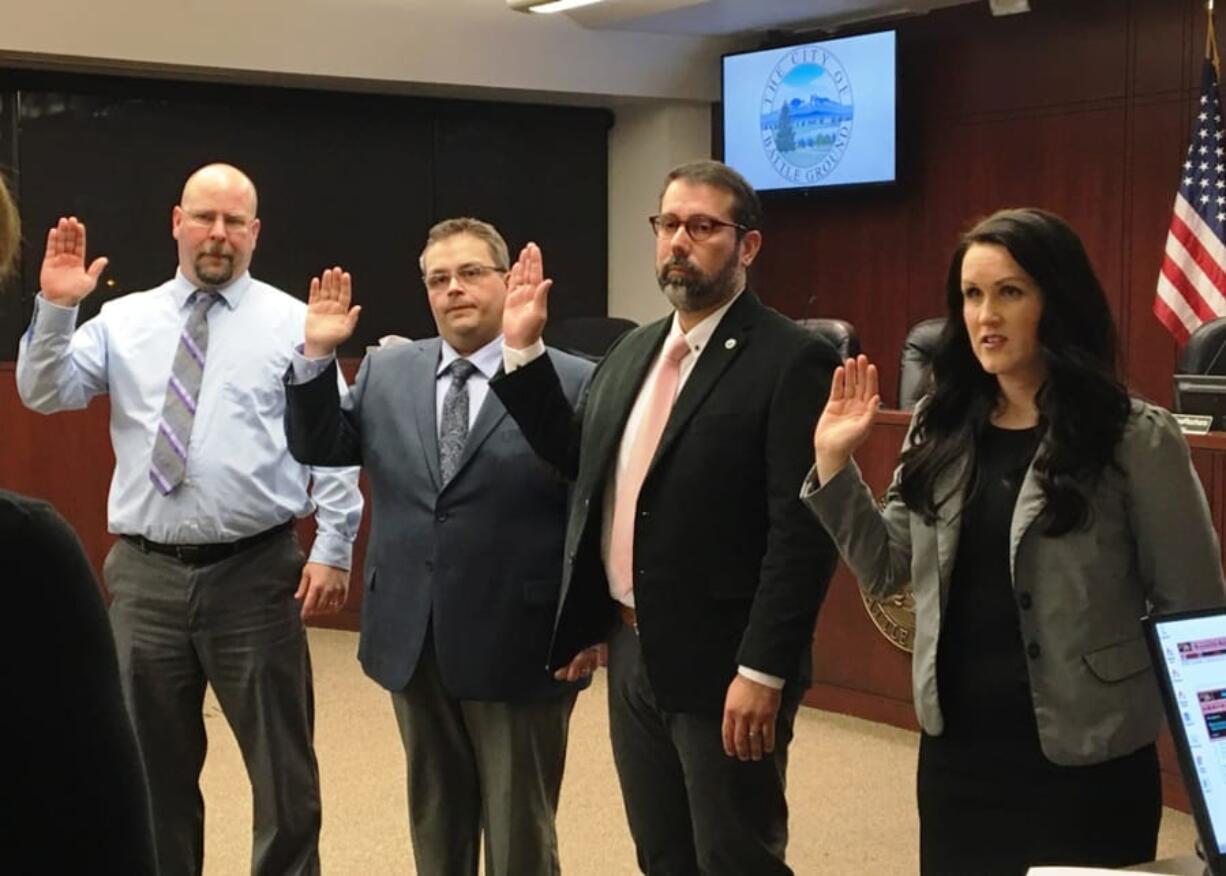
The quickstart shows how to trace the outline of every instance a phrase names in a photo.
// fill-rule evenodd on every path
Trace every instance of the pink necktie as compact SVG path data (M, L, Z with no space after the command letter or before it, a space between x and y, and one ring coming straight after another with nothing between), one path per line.
M640 426L634 438L625 467L617 479L613 521L610 539L609 558L613 593L622 602L633 590L633 546L637 501L649 466L658 446L676 395L680 376L680 363L690 351L683 335L676 335L666 343L663 355L646 390L648 397Z

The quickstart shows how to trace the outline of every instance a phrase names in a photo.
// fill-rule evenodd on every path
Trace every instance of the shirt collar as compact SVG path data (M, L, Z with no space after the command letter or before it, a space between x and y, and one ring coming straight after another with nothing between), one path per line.
M692 354L697 357L710 340L726 312L744 292L744 287L727 302L685 333L682 332L678 314L675 312L666 345L672 337L683 334Z
M500 335L470 355L466 357L487 380L495 375L502 364L502 357L503 337ZM441 344L441 352L439 365L435 377L441 376L460 355L446 340L440 338Z
M243 296L253 281L249 272L245 272L226 285L215 289L227 307L233 310L240 304ZM190 296L198 289L186 278L181 268L176 270L176 274L169 291L180 309L185 306Z

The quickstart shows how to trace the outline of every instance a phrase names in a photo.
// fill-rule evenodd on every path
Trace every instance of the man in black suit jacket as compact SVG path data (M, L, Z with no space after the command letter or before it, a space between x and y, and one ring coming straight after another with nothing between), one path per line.
M439 222L430 232L420 265L440 337L375 350L365 357L349 400L338 400L334 350L352 334L360 308L350 306L350 278L337 267L312 284L304 346L294 365L296 384L287 388L286 424L291 453L316 465L364 465L373 499L372 527L366 563L359 656L366 673L391 692L407 757L410 822L418 873L476 875L480 836L484 830L487 875L557 874L559 867L554 823L565 755L568 723L579 687L584 686L591 668L577 666L559 682L545 668L561 579L567 484L558 472L537 458L487 382L502 366L501 326L508 259L506 243L492 226L474 219ZM576 401L593 367L585 360L550 350L564 397Z
M810 676L810 649L816 615L837 557L829 539L807 516L795 486L811 464L811 435L839 358L831 346L762 304L746 286L746 271L761 247L761 209L752 187L730 167L710 161L681 166L669 174L654 225L658 280L676 313L624 336L606 355L577 411L569 404L549 356L540 355L549 281L544 280L539 250L530 243L512 271L504 321L506 373L491 384L538 453L575 479L567 531L562 600L552 642L552 665L588 668L592 644L609 639L609 710L613 751L640 867L650 874L787 874L786 755L797 707Z

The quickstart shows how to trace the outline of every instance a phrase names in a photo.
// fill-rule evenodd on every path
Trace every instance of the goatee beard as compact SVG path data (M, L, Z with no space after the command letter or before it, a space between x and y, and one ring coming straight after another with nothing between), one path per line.
M713 277L705 274L684 257L675 255L659 269L657 277L660 288L675 309L682 312L696 312L716 307L728 301L736 291L739 263L735 256L729 259ZM672 268L682 268L686 273L682 276L669 276Z
M195 267L197 276L202 283L215 287L223 286L233 278L233 257L225 253L203 253L197 258ZM217 267L212 269L204 267L204 259L209 256L220 257L224 262Z

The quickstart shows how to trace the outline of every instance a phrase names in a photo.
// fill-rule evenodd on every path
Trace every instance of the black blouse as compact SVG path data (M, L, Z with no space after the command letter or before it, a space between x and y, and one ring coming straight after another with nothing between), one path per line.
M1037 734L1029 688L1026 661L1009 566L1011 521L1022 481L1039 445L1039 429L1007 430L988 425L977 448L975 486L963 510L958 547L939 640L937 664L939 698L948 737L1001 738L1031 737Z

